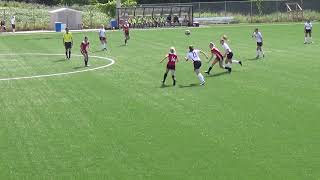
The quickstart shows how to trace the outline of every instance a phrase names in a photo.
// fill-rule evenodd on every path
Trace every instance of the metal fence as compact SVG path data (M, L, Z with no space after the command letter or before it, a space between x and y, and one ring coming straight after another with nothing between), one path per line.
M231 14L237 14L254 16L265 15L276 13L282 13L287 11L286 7L286 3L299 3L301 7L305 10L312 10L320 12L320 0L265 0L263 1L233 1L211 2L204 2L184 3L186 4L193 5L195 17L205 17L217 15L223 16L227 16ZM156 4L158 5L181 5L181 3L170 3L168 4ZM154 6L155 4L144 4L140 6Z

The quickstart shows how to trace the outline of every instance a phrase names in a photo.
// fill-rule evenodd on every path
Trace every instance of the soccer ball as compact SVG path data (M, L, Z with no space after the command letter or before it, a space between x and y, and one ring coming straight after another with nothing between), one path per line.
M185 35L189 36L191 34L190 30L186 30L185 33Z

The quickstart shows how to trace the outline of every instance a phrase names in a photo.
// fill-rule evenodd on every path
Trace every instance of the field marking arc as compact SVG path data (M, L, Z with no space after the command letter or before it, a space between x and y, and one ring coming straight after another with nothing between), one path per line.
M95 68L91 68L87 69L74 71L68 72L57 73L49 74L38 75L30 76L26 76L7 78L0 78L0 81L20 80L25 79L30 79L39 78L50 77L66 75L75 74L84 72L93 71L105 68L110 66L114 64L115 62L113 59L105 57L97 56L89 56L92 58L102 59L110 61L111 63L101 66ZM0 56L8 56L13 55L11 56L18 55L32 55L49 56L64 56L64 54L55 54L37 53L21 53L15 54L11 53L13 54L0 54ZM80 57L83 55L72 55L75 56Z

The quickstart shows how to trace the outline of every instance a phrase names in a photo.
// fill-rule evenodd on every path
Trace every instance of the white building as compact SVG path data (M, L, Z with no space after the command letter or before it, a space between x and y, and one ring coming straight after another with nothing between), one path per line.
M61 22L62 24L66 24L66 25L69 29L73 29L73 30L82 28L82 15L81 11L74 10L74 9L65 8L62 8L51 11L49 11L51 15L51 26L53 30L55 26L55 22Z

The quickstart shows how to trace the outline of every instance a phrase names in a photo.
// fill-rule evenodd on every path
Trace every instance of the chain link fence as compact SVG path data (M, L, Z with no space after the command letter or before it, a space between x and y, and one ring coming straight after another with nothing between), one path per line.
M165 5L169 6L174 5L179 5L184 4L193 5L194 17L196 18L211 17L215 17L219 16L221 17L234 16L237 18L246 18L241 21L246 22L257 22L258 17L262 17L267 18L271 21L275 22L280 21L290 21L287 11L286 3L298 3L302 8L305 12L309 12L314 11L314 13L320 13L320 0L266 0L262 1L232 1L210 2L205 2L183 3L156 4L162 6ZM140 6L154 6L155 4L144 4ZM263 19L259 19L264 22L268 22ZM315 18L319 20L319 16L313 18Z
M320 0L266 0L264 1L259 1L260 5L257 1L233 1L211 2L182 3L160 4L149 4L137 5L140 6L162 6L185 5L193 5L194 18L213 17L234 17L237 22L268 22L291 21L287 12L286 3L298 3L303 8L304 12L303 14L305 19L320 20ZM16 17L16 24L17 30L44 30L51 29L50 25L50 16L49 11L54 9L63 8L61 7L50 7L42 5L38 5L25 3L9 2L0 1L0 19L6 22L7 29L10 25L10 19L14 14ZM83 28L98 28L102 24L109 26L111 18L106 14L101 12L94 6L72 6L70 8L82 11Z

